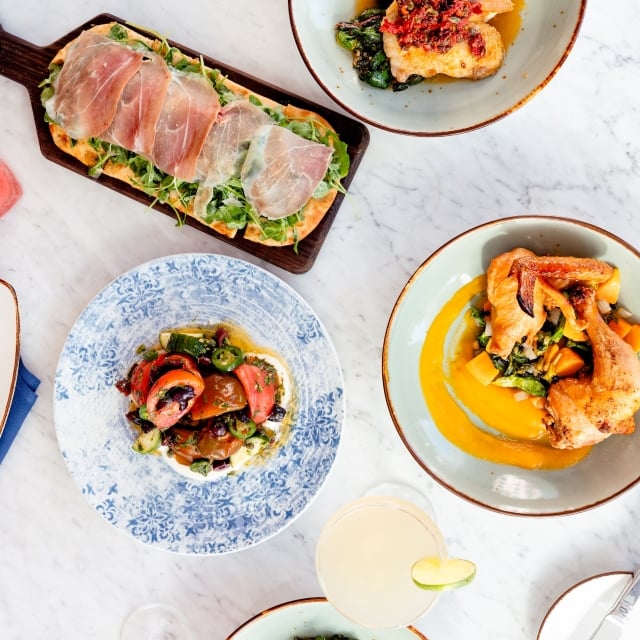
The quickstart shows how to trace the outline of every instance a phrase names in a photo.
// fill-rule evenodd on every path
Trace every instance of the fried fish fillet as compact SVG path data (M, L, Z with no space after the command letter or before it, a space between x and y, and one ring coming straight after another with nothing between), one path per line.
M446 52L430 52L418 46L403 48L399 44L397 36L388 32L382 32L385 55L389 58L392 75L400 82L406 82L411 75L418 75L426 78L441 74L456 78L481 79L495 74L504 61L505 49L500 33L493 26L483 21L474 21L473 26L485 41L485 54L479 57L474 56L468 42L464 41L455 44ZM399 9L396 0L387 8L386 19L392 23L396 21ZM492 5L485 17L492 17L496 12ZM502 1L494 4L505 5Z

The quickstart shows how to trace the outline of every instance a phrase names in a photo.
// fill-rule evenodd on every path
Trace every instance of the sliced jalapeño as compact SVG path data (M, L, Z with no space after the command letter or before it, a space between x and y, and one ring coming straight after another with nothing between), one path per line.
M239 415L230 421L229 427L229 432L235 437L245 440L253 436L256 431L257 427L256 423L246 416Z
M227 372L232 371L242 363L244 359L244 353L240 348L230 345L213 350L211 357L211 361L214 367L220 371Z

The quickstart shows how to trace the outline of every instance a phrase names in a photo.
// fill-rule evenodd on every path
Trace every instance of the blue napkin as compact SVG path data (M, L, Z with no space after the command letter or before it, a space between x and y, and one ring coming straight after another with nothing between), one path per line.
M4 428L0 437L0 463L3 460L18 432L24 420L37 399L37 395L36 391L41 381L28 370L20 358L17 378L11 407Z

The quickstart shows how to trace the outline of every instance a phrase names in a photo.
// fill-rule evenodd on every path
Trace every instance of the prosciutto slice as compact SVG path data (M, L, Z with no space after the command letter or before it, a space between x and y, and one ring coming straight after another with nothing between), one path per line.
M54 82L54 94L45 105L48 114L54 122L58 123L72 138L81 139L100 136L110 125L115 115L120 97L125 87L141 66L143 53L117 43L106 36L85 30L69 50L62 69Z
M218 95L211 84L202 76L198 74L173 71L157 125L152 157L154 164L161 170L179 179L194 182L196 174L197 162L210 129L217 117L220 110L220 104Z
M239 100L230 103L221 110L219 117L215 124L211 129L205 143L198 165L198 173L202 184L206 186L213 186L227 182L232 177L240 175L240 171L251 140L258 128L274 121L262 109L246 100Z
M233 177L239 177L244 160L251 140L260 126L274 122L263 110L246 100L239 100L230 103L221 110L218 119L209 132L197 165L198 178L200 182L194 201L194 212L201 218L206 218L206 208L213 196L213 187L224 183Z
M171 74L164 60L158 54L147 52L139 69L125 87L120 99L114 119L102 138L124 148L149 157L153 150L157 125L171 78Z
M285 128L277 125L263 125L257 132L250 145L241 173L243 188L249 202L260 215L272 219L280 219L296 212L307 203L325 175L330 163L333 151L330 147L302 138Z

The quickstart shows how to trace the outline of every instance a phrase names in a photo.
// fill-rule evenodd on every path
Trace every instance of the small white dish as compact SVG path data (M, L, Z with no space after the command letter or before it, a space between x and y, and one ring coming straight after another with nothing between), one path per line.
M290 21L298 49L309 70L322 89L336 102L353 115L370 124L388 131L417 136L440 136L468 131L487 125L508 115L523 105L545 87L557 73L575 43L586 8L586 0L539 0L527 2L522 12L521 30L507 51L505 62L494 76L478 81L429 80L401 92L374 88L360 81L352 65L352 54L338 45L335 38L335 26L338 22L351 20L358 12L356 0L289 0Z
M629 572L611 572L594 576L577 583L559 597L552 606L543 620L537 636L537 640L584 640L590 637L633 575ZM632 610L626 622L621 640L635 640L640 637L640 606Z
M608 231L583 222L556 217L538 216L522 216L489 222L464 232L439 248L412 275L400 293L390 317L383 345L382 372L387 405L399 436L409 451L426 472L452 492L474 503L499 512L530 516L565 515L594 507L615 497L640 482L640 427L633 435L612 437L594 447L586 458L569 468L558 470L530 470L477 458L461 450L444 437L435 424L425 402L419 379L419 359L426 332L442 308L461 287L486 271L492 257L517 247L526 247L538 254L570 255L597 258L619 267L623 278L620 303L635 314L640 314L640 252ZM639 413L635 425L640 424Z
M1 435L10 410L14 392L18 369L20 348L20 327L18 303L16 293L12 286L4 280L0 280L0 325L1 329L0 334L0 435Z
M228 636L225 640L292 640L296 636L305 638L325 635L330 638L335 634L342 634L354 640L428 640L425 636L412 627L390 630L373 631L359 626L346 618L330 605L326 599L318 597L296 600L279 605L266 610L249 619Z
M278 533L296 519L315 497L335 461L344 415L344 384L338 358L328 334L310 307L291 287L270 272L241 260L215 254L193 253L158 258L126 272L107 285L84 309L69 333L58 363L54 387L54 418L59 447L73 479L92 506L111 524L142 542L169 551L193 555L221 555L250 547ZM142 456L133 451L133 431L125 416L129 402L114 384L125 376L136 358L136 349L140 344L154 345L161 330L192 324L207 325L225 321L246 331L255 343L274 350L289 368L295 400L289 437L266 461L225 477L200 481L184 477L159 456Z

